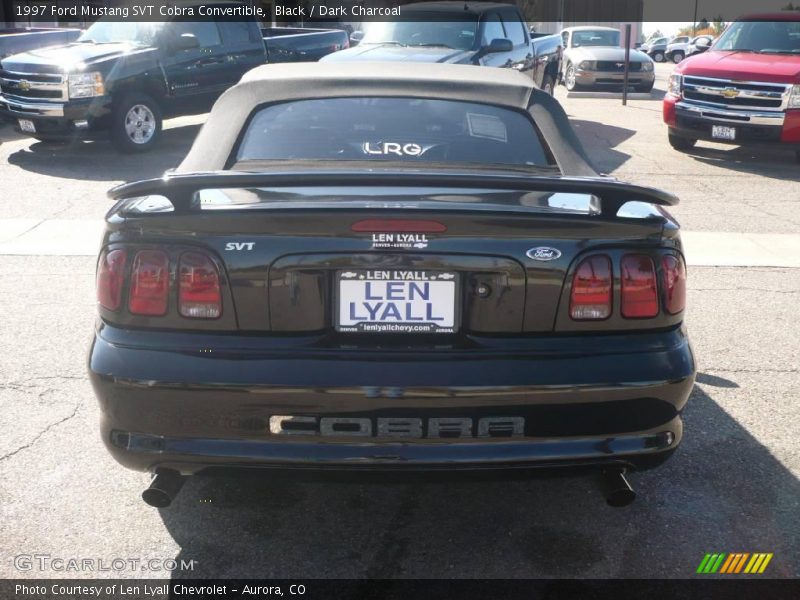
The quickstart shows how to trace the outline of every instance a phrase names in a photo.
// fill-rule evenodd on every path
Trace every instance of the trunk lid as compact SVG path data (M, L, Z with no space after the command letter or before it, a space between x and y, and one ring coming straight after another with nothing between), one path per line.
M528 178L514 183L501 177L491 185L464 174L455 182L440 178L435 186L426 175L368 185L370 177L360 177L361 185L342 185L333 172L326 179L331 185L309 185L315 178L305 178L306 186L230 186L234 178L196 180L192 185L130 186L116 197L129 197L111 211L107 242L199 244L221 258L230 284L239 330L286 332L347 331L347 315L362 316L370 311L389 311L393 293L405 322L432 317L453 320L455 332L467 334L514 334L553 331L568 269L579 256L594 249L659 247L664 244L667 215L649 204L628 205L626 213L609 215L612 206L618 210L625 198L649 199L642 188L599 179L594 189L583 179L564 187L562 178L545 178L536 185ZM650 192L649 198L665 204L670 197ZM170 198L171 212L160 212L166 198ZM605 199L589 191L605 189Z

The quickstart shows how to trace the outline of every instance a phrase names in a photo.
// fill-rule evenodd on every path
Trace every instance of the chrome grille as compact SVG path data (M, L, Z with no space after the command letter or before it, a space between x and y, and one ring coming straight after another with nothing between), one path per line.
M68 100L67 76L63 74L22 73L0 70L0 92L10 100L27 100L64 101Z
M689 76L683 76L683 98L688 101L706 107L733 110L751 110L783 112L786 108L791 90L791 85L760 82L743 82L731 80Z
M596 61L596 70L606 72L624 72L624 61ZM640 62L636 62L630 61L629 72L636 72L641 71L642 63Z

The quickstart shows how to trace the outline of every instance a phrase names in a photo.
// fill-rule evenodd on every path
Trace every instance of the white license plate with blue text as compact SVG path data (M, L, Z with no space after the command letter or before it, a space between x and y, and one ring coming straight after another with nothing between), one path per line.
M457 315L456 306L458 281L456 273L390 269L392 270L358 270L337 272L338 307L336 327L338 331L372 333L451 333L455 332Z
M18 123L21 131L28 133L36 133L36 129L35 125L33 121L28 119L18 119Z

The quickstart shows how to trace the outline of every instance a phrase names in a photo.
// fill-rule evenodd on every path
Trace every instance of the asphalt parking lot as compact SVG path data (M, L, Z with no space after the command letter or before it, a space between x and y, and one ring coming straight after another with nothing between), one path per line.
M590 477L564 477L514 481L405 483L330 483L251 479L192 479L170 509L156 510L140 501L149 476L120 468L107 454L97 434L98 409L84 370L94 319L94 257L81 249L98 245L97 224L110 205L104 192L118 182L158 175L181 160L204 118L170 120L160 148L142 157L120 156L105 142L49 147L0 126L0 470L0 577L165 577L170 573L129 568L99 572L19 571L14 556L39 554L63 558L192 560L193 570L174 571L172 577L520 577L691 577L706 552L774 552L768 573L774 577L800 577L800 318L800 268L791 266L800 233L800 167L791 152L701 144L690 154L679 154L668 147L659 100L670 65L657 65L658 85L650 100L632 100L623 108L618 99L569 97L562 87L556 92L591 156L601 169L626 180L674 191L683 201L673 212L687 232L687 253L690 266L688 324L699 366L698 381L685 414L685 440L675 458L659 469L630 477L640 499L626 509L608 508ZM71 232L71 250L58 251L60 231Z

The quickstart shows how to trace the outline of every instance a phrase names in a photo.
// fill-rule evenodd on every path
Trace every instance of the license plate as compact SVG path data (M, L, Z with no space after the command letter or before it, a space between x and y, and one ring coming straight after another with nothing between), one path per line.
M36 133L35 125L33 121L26 119L19 119L18 122L21 131L29 133Z
M735 140L736 136L736 129L733 127L713 125L712 128L712 138L718 139L731 140Z
M337 272L338 303L336 325L337 331L372 333L452 333L456 330L458 277L455 273L405 270L353 270Z

